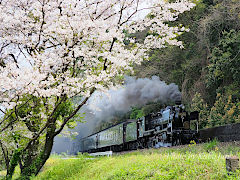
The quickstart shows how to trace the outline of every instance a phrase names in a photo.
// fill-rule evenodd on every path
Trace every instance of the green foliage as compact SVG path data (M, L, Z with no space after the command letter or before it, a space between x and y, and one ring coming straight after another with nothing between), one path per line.
M223 32L223 37L220 41L217 47L216 47L212 50L212 54L210 59L210 63L208 66L208 86L213 86L220 87L228 85L234 83L238 88L240 85L240 78L239 80L240 74L240 32L236 32L235 30L232 30L228 32Z
M190 108L191 111L198 111L199 113L199 126L201 129L204 128L213 127L223 125L240 122L240 105L239 101L235 102L234 101L231 95L227 97L224 95L218 93L214 104L210 109L209 107L204 101L201 96L200 93L196 93L192 101Z
M210 128L218 125L223 125L238 122L240 122L240 103L234 103L232 100L232 96L227 97L221 96L220 94L217 95L217 99L213 107L211 108L210 113L208 119Z
M134 108L133 107L130 115L130 119L138 119L144 116L144 114L142 110L143 109Z
M197 6L193 8L190 12L186 12L180 16L177 22L182 24L190 29L190 33L185 33L178 37L179 40L183 41L185 49L181 49L177 47L168 46L167 48L154 50L150 53L150 58L148 62L144 62L141 66L136 67L135 70L136 76L141 77L150 77L156 75L160 77L160 79L165 81L168 83L174 83L178 85L180 89L183 93L183 101L188 103L191 99L190 93L195 94L190 91L194 91L193 87L195 82L201 77L201 72L203 68L204 64L204 58L205 54L199 44L201 38L199 32L199 23L203 17L207 14L207 8L205 4L200 1L196 1ZM169 23L172 25L176 25L176 23L172 22L173 24Z
M190 111L198 111L199 113L199 128L201 129L206 128L208 123L207 119L209 115L209 111L208 106L204 101L202 98L200 93L196 93L192 100L191 107L190 106Z
M208 122L209 120L210 127L218 126L224 123L222 121L222 118L224 115L225 114L224 109L225 102L223 98L220 94L218 94L217 99L213 107L211 108L209 117Z
M204 145L205 152L206 151L208 152L218 150L218 147L217 147L219 143L217 140L218 139L215 139L211 141L205 144Z
M150 77L155 74L168 83L176 83L182 92L182 99L185 104L190 104L194 96L198 91L201 95L203 100L207 104L209 109L211 108L216 100L217 92L227 96L232 95L237 98L240 98L239 87L239 75L240 59L239 46L240 36L239 38L240 20L239 12L240 6L240 2L235 0L203 0L199 1L195 1L197 5L189 12L182 13L177 22L172 22L173 24L180 23L189 28L190 32L183 34L177 38L184 42L184 49L180 49L176 47L167 47L164 49L150 51L150 58L148 62L145 62L140 66L135 67L136 77Z
M141 77L150 77L156 74L160 79L170 83L174 82L178 85L182 93L182 102L186 104L190 111L199 111L199 128L213 127L230 123L240 122L239 118L240 116L239 108L240 92L239 88L240 86L240 23L240 1L234 0L202 0L196 2L196 7L190 11L180 15L177 23L181 23L190 29L190 33L185 33L177 38L183 41L185 49L180 49L176 47L167 47L164 49L150 51L150 58L148 62L144 62L141 66L135 67L136 71L136 76ZM142 107L144 114L148 113ZM170 25L175 25L175 21L174 23Z
M203 0L203 4L204 3L208 5L213 5L213 0Z
M75 102L76 98L73 99L64 97L55 97L53 96L48 98L42 97L27 96L23 97L14 109L8 111L5 115L5 117L11 117L4 121L3 127L10 123L10 128L4 131L5 133L3 138L0 133L1 138L4 148L8 149L8 158L10 159L9 180L13 176L14 170L17 165L21 160L21 175L18 179L29 179L30 176L35 174L44 162L47 157L46 155L48 152L43 153L43 150L47 132L53 135L60 127L64 122L66 118L73 114L74 108L78 105L79 101ZM73 116L72 119L67 122L66 126L69 128L74 128L76 125L76 121L81 121L83 118L80 113ZM14 122L19 128L11 128L11 122ZM33 141L29 145L29 142L34 136L38 138ZM27 149L20 155L19 149ZM3 163L2 156L0 159L1 163ZM45 127L48 126L48 128L44 130ZM50 124L51 120L54 123ZM41 134L37 135L41 132Z

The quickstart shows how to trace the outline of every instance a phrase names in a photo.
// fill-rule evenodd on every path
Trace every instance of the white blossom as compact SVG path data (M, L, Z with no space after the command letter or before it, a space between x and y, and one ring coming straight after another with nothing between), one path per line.
M71 98L76 95L89 96L92 87L102 91L113 86L113 80L122 75L126 70L131 71L134 63L140 64L143 58L147 58L147 51L152 48L162 48L168 45L175 45L183 48L182 42L175 40L176 36L188 30L182 26L176 27L170 27L166 22L176 20L179 14L189 10L195 5L185 0L180 0L174 3L168 3L163 0L107 0L103 1L93 0L84 1L74 0L2 0L0 4L0 59L5 65L0 67L0 103L5 107L11 109L18 103L16 98L22 97L28 94L40 97L60 96L64 94ZM135 39L130 37L125 37L125 32L132 33L146 29L149 28L149 35L145 38L144 43L138 43ZM125 40L127 38L132 43L136 44L132 47L126 47ZM147 9L150 16L143 17L142 12ZM114 85L118 84L115 80Z

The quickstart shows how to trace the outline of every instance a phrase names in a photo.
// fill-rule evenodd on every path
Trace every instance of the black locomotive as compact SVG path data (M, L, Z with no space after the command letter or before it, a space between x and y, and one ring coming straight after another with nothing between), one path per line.
M198 137L198 112L187 113L184 109L184 105L177 105L173 106L168 106L157 113L151 114L147 116L141 118L137 120L131 119L108 128L84 138L81 139L79 143L80 148L80 152L94 152L107 151L111 150L115 152L126 150L132 150L142 148L150 148L155 147L157 148L162 146L166 147L189 143L192 139L193 140L197 141ZM194 125L194 130L190 128Z

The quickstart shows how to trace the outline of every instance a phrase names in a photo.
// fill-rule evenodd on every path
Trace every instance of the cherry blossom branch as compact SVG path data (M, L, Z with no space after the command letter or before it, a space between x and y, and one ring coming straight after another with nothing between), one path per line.
M110 7L111 9L111 6L110 6L106 8L94 19L96 20L100 18ZM113 6L117 4L115 3L114 3ZM105 20L106 20L106 19L105 18Z
M99 90L103 90L112 85L115 77L122 74L132 68L133 63L141 63L148 50L155 48L161 48L166 44L181 46L181 42L174 39L178 33L185 32L184 28L173 27L162 25L166 22L175 20L179 14L192 8L195 4L185 1L178 1L175 3L169 3L163 0L153 0L149 1L139 0L96 0L85 0L81 1L75 0L48 1L44 0L33 1L23 0L19 1L10 0L6 1L2 1L0 15L0 54L1 58L0 65L0 98L3 102L6 113L3 120L0 125L3 130L15 123L16 119L9 119L14 111L16 96L19 96L23 102L15 107L15 114L19 113L21 106L29 101L25 96L32 96L44 101L44 108L40 110L47 115L48 127L58 134L69 121L77 112L82 105L75 109L74 113L64 118L60 129L56 130L56 118L54 115L58 109L60 104L65 101L61 96L71 97L78 95L84 97L88 96L86 87L95 87ZM160 36L153 36L149 35L142 44L138 43L131 48L126 48L124 41L125 35L122 29L126 30L130 33L134 33L152 25L154 23L151 30ZM153 9L154 16L145 20L142 18L134 18L136 14L148 9ZM42 128L41 117L36 129L39 134L46 132ZM21 59L28 60L32 67L22 66ZM58 97L54 100L55 104L52 111L50 99L53 97ZM31 126L35 124L35 120L28 119ZM81 103L86 103L88 97ZM129 26L122 26L129 22ZM14 62L21 67L17 68ZM13 60L9 61L11 55ZM83 58L78 61L79 57ZM130 24L132 20L134 23Z
M42 32L43 32L43 26L45 22L45 17L44 6L45 4L43 0L41 12L42 12L42 21L39 32L38 42L35 46L34 49L36 49L39 44L40 44Z

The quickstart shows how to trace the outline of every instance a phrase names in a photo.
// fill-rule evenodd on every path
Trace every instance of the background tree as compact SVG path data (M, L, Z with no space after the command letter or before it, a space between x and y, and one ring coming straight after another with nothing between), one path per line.
M224 31L222 34L223 37L220 41L218 45L212 51L210 59L210 62L208 66L208 77L207 81L209 88L214 89L215 89L216 92L221 93L226 92L227 96L232 95L236 97L236 98L240 98L238 88L239 90L240 82L240 78L239 80L240 74L239 68L240 66L240 33L235 31L236 30L232 30L228 32Z
M167 22L176 20L179 14L191 9L195 4L184 1L178 1L174 3L168 3L164 1L122 0L101 1L91 0L85 1L67 0L3 0L0 3L0 88L0 95L1 111L4 115L0 122L0 129L1 145L3 153L9 152L6 139L10 139L12 146L11 153L6 155L7 178L11 178L17 163L20 167L22 179L28 179L32 175L37 175L49 156L53 145L54 137L60 133L66 125L70 126L80 108L84 105L95 90L103 91L122 82L122 76L126 71L132 72L133 63L140 63L142 59L147 57L147 52L153 48L162 48L166 45L176 45L182 47L182 43L174 38L186 30L183 26L169 26ZM137 42L134 38L126 37L124 32L133 33L146 29L150 29L143 42ZM80 95L81 100L78 104L73 104L73 98ZM127 49L125 44L126 40L130 43ZM151 13L145 18L144 13Z
M198 111L199 113L199 128L202 129L208 127L208 122L209 110L208 106L204 101L202 98L200 93L196 93L192 100L191 106L189 110L193 112L194 111Z
M196 6L191 11L185 12L179 16L178 20L169 24L179 23L188 27L192 30L177 38L184 42L184 49L180 49L170 45L163 49L155 49L151 51L149 61L135 67L135 75L138 77L149 77L156 75L168 83L174 83L178 85L182 93L182 101L187 107L196 108L200 111L200 116L203 115L201 128L210 127L238 121L239 112L237 110L240 101L239 92L239 61L239 54L240 6L240 1L236 0L200 0L195 2ZM214 112L219 101L221 101L223 107L219 119ZM226 114L229 108L224 109L224 107L234 107L234 113L229 116L233 110L229 111L229 115ZM213 108L211 114L212 118L208 116L212 107ZM228 100L231 95L231 102L229 105Z

